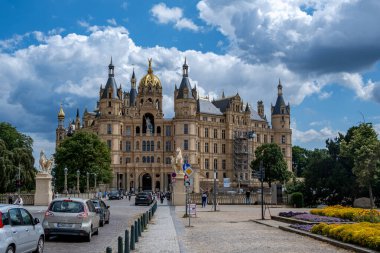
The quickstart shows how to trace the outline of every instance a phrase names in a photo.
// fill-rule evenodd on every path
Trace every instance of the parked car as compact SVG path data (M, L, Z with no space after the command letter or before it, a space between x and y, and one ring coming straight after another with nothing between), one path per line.
M0 253L30 252L42 253L44 248L44 242L45 238L43 229L38 218L34 218L27 210L17 205L10 205L0 204Z
M123 198L123 197L118 190L113 190L108 194L109 200L117 199L119 200Z
M91 241L92 234L98 234L99 230L99 220L100 220L98 212L95 207L92 201L88 199L74 198L57 198L51 202L45 214L43 222L43 226L47 240L52 235L77 235L85 237L86 241Z
M135 201L135 205L145 204L146 205L150 205L153 201L153 196L151 192L138 192L140 193L136 194Z
M104 224L109 224L110 218L110 214L109 207L111 206L106 205L105 202L99 199L93 199L91 200L94 205L97 211L99 209L98 213L100 218L99 224L101 228Z

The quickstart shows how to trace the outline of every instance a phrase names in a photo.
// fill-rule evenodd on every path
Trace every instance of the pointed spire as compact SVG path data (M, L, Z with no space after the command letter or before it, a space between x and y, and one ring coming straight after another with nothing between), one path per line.
M131 79L131 88L134 89L136 88L136 79L134 69L133 67L133 71Z
M149 63L148 70L148 74L152 74L153 72L151 64L152 64L152 58L151 58L149 59L148 60L148 65Z
M250 112L250 110L248 102L247 102L245 110L245 112Z
M114 77L114 66L112 62L112 57L111 55L111 60L109 66L108 65L109 69L109 77Z
M79 118L79 108L77 108L76 118Z
M279 83L277 89L278 87L278 96L282 96L283 92L282 94L282 86L281 81L279 78Z
M183 66L183 77L188 77L188 66L186 62L186 56L185 59Z
M222 94L222 98L224 99L225 98L225 94L223 89Z

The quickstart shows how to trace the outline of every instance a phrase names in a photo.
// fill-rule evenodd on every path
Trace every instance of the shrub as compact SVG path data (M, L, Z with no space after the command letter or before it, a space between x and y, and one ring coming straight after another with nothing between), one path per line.
M301 192L296 192L291 195L291 202L290 200L291 205L292 205L297 208L302 208L304 206L304 202L303 195Z

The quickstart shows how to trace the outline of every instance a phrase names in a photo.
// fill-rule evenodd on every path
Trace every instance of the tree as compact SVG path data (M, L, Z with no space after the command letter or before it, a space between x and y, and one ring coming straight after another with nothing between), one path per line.
M76 186L77 170L80 172L80 186L82 191L86 188L87 172L92 176L96 172L98 182L109 183L112 178L112 172L110 167L111 159L110 151L107 145L99 139L99 137L93 133L81 131L79 132L75 132L73 136L64 140L57 149L54 155L56 165L53 170L56 177L56 188L60 191L62 191L64 187L64 168L68 168L68 187L74 188Z
M293 146L292 149L292 159L293 171L296 177L302 177L303 173L304 170L307 164L307 159L310 152L310 151L307 150L298 146Z
M35 186L35 176L37 171L34 167L34 158L32 154L33 150L32 148L33 142L32 138L17 131L16 128L8 123L2 122L0 124L0 171L1 175L0 184L0 192L14 192L17 190L16 181L20 175L21 183L21 190L32 190Z
M378 181L378 177L380 174L380 143L378 139L375 131L370 123L362 123L357 127L352 130L352 137L350 141L343 140L340 145L341 151L342 156L349 157L354 161L354 165L352 170L355 175L360 186L364 187L368 187L369 195L372 209L374 205L372 186Z
M271 187L272 182L276 181L285 182L289 180L291 176L291 172L287 170L287 166L280 148L277 144L273 143L268 144L264 144L256 149L255 154L256 159L252 161L250 166L253 171L259 171L260 162L262 161L263 166L265 169L265 176L264 181L268 183L269 187Z

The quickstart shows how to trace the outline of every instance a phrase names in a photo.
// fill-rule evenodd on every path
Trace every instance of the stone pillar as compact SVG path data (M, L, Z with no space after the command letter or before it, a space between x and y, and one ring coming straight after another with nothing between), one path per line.
M50 174L38 172L36 176L36 189L34 197L34 205L37 205L46 206L51 202L53 195L51 183L52 181L52 177Z
M199 193L200 191L200 187L199 178L198 169L195 169L193 173L194 173L193 176L193 189L195 193Z
M185 206L186 198L186 189L184 185L184 173L178 173L175 179L176 180L175 183L172 183L173 187L172 200L172 202L174 206Z

